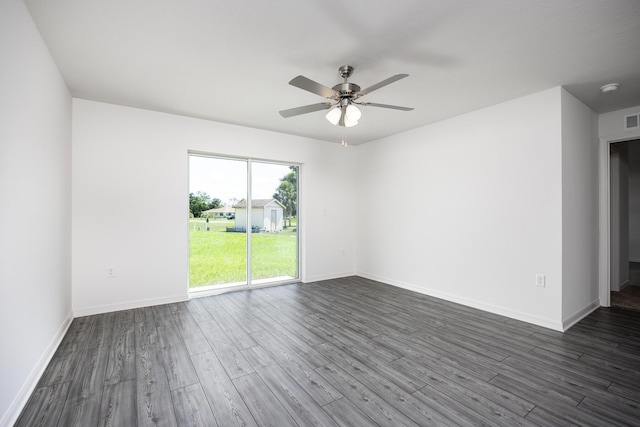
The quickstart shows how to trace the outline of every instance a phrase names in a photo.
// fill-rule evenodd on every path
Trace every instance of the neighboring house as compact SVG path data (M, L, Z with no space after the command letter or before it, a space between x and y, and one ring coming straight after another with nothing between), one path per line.
M213 218L224 218L235 214L235 209L231 206L223 206L225 207L211 209L203 211L202 215L206 214L210 214Z
M284 223L284 207L280 202L275 199L253 199L251 202L251 227L267 232L282 231ZM235 223L236 230L242 229L246 230L247 226L247 204L245 199L244 199L234 206L236 214Z

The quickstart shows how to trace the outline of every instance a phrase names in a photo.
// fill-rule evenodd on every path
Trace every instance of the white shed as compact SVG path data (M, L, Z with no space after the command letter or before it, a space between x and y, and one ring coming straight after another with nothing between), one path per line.
M277 199L255 199L251 201L251 227L262 231L271 232L282 231L284 224L284 207ZM234 206L236 215L235 220L235 226L236 230L247 230L247 204L245 199L244 199Z

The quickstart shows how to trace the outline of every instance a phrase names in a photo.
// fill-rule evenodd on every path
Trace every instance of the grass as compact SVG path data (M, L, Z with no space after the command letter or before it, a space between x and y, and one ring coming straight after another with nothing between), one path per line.
M190 221L190 287L241 282L246 282L246 237L245 233L226 232L226 228L235 226L233 220L220 219L212 220L208 223L197 219ZM297 241L294 221L291 227L277 233L252 233L252 280L264 279L284 276L297 277L296 271ZM210 227L209 231L205 231L205 226Z

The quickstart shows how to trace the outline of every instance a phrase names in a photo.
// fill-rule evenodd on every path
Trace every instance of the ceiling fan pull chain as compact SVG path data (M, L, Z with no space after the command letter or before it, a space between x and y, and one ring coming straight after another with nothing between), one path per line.
M348 128L344 127L343 132L343 137L341 143L342 147L347 148L348 148L348 144L346 136L347 131L346 129Z

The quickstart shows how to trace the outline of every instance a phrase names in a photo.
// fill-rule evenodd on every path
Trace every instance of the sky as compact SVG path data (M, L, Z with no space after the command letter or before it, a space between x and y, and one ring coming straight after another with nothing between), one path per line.
M246 198L247 188L247 162L243 160L225 159L195 156L190 157L189 193L200 191L207 193L210 197L219 199L226 205L230 205L233 198L238 200ZM280 179L290 172L288 165L281 165L252 161L252 199L270 199L280 183Z

